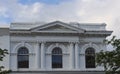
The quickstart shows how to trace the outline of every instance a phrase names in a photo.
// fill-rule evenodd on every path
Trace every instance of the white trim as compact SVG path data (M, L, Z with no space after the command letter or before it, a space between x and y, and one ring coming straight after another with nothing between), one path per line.
M80 54L85 54L85 50L90 47L94 48L95 50L95 52L99 52L100 48L95 44L92 43L92 42L88 42L90 43L84 45L83 47L82 45L82 51L81 49Z
M62 52L62 53L66 53L65 49L66 51L66 47L64 45L57 43L55 44L51 44L48 48L46 53L48 53L52 54L52 50L56 47L57 47L61 48Z
M38 26L34 28L29 29L33 32L40 31L41 33L45 28L48 28L52 26L60 25L64 27L68 28L75 31L72 32L76 31L77 32L84 33L85 30L80 28L78 28L74 26L69 25L69 24L58 21L54 21L56 22L50 22L52 23L45 24L41 26ZM48 30L47 32L49 32ZM71 31L70 30L70 32L71 32ZM42 30L42 31L41 31L41 30Z
M29 51L29 53L33 53L33 49L32 51L33 47L27 43L23 42L22 42L20 43L19 43L16 45L15 46L13 49L14 50L10 53L17 53L17 52L20 47L26 47Z

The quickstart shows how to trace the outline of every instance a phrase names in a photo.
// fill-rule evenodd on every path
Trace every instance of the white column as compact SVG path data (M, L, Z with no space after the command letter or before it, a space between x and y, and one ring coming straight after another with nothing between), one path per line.
M73 45L75 44L71 43L70 44L70 68L73 69L74 67L74 50Z
M75 43L75 68L78 69L79 67L79 52L78 49L79 51L78 47L78 43Z
M45 67L45 52L44 47L45 45L44 44L46 43L42 42L41 45L41 69L44 69Z
M36 68L39 69L40 65L40 50L39 43L37 43L36 46Z

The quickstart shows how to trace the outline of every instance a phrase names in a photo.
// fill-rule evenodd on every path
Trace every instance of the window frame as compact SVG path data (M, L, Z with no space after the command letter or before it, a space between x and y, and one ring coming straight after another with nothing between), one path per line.
M17 56L17 68L29 68L29 50L25 47L21 47L18 49ZM22 61L20 61L21 59ZM23 50L24 50L24 51L23 52ZM24 60L25 61L23 61L23 60Z
M51 57L52 57L51 61L52 60L52 67L53 69L63 68L63 55L62 55L62 49L58 47L56 47L52 50L52 54ZM57 60L58 61L57 64L55 64L55 60L54 59L56 59L56 58L58 59L59 56L59 61ZM53 58L55 58L53 59Z
M91 47L90 47L86 49L85 52L85 67L88 68L96 68L95 59L95 49Z

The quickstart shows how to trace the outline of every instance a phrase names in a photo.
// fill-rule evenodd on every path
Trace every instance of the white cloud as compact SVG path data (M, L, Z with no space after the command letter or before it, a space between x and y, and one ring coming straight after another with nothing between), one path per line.
M38 20L40 16L39 17L41 10L42 4L38 3L34 3L33 5L25 5L19 4L19 8L20 10L16 12L18 13L14 13L17 15L14 16L13 14L14 18L14 21L20 21L18 22L25 21L33 21Z
M0 7L0 16L3 17L8 17L6 13L6 11L7 9L3 7Z
M11 22L19 21L17 22L22 22L28 21L26 22L37 21L49 21L58 20L70 22L72 21L72 22L76 21L77 22L93 22L91 23L103 22L107 23L107 29L113 30L114 31L113 35L117 35L120 39L119 33L120 23L120 4L119 6L120 0L114 0L116 1L110 0L74 0L63 2L57 5L49 5L38 2L36 2L32 4L24 5L17 2L19 1L15 0L0 0L0 7L3 7L1 8L0 9L0 16L9 17L11 17L13 21Z

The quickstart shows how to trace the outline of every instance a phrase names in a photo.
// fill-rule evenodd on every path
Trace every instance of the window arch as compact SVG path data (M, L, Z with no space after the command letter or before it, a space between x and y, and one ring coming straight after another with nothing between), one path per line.
M95 49L94 49L90 47L91 48L87 48L85 52L85 56L86 64L86 68L95 68Z
M18 68L29 68L29 52L27 48L26 47L22 47L18 49L18 56L17 54L18 60Z
M52 68L62 68L62 52L61 48L57 47L53 49L52 52Z

